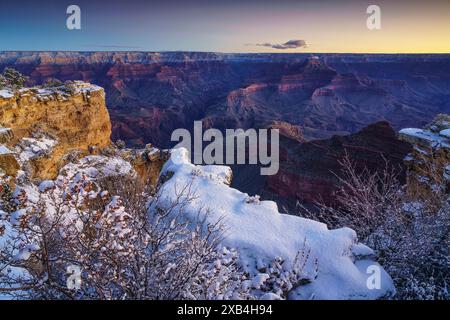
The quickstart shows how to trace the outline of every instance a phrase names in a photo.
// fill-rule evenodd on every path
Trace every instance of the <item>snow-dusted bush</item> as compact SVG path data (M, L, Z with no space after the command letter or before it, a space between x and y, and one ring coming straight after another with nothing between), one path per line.
M63 83L61 80L54 78L49 78L43 83L42 87L45 88L53 88L60 87L64 84Z
M206 223L207 210L198 212L198 218L195 222L186 220L183 208L196 198L188 186L181 187L174 201L169 203L160 201L161 195L132 175L108 176L93 181L86 172L79 171L73 178L42 182L37 188L19 188L13 193L4 188L0 221L0 294L8 294L15 298L60 299L255 299L262 296L273 298L286 298L290 290L306 279L306 275L300 271L309 257L299 254L298 267L284 272L281 261L275 261L259 274L251 277L237 265L238 254L235 249L223 247L220 243L222 234L220 222Z
M23 88L28 78L20 73L20 72L12 68L6 67L3 72L2 76L0 79L0 87L5 87L13 89L18 89Z
M65 81L64 84L63 88L62 86L61 89L62 91L69 95L72 95L76 93L77 89L75 83L72 81Z
M310 260L311 250L306 246L306 239L303 249L299 251L291 266L287 266L285 261L280 258L275 259L268 265L259 266L260 276L255 278L252 284L255 289L259 289L264 293L269 293L276 296L277 299L288 299L290 294L298 288L311 282L317 277L318 267L317 260L314 261L315 269L314 274L309 274L305 271L306 265ZM264 281L259 282L254 281L259 279Z
M384 261L385 267L393 277L398 289L397 299L450 299L449 285L450 281L450 207L448 203L443 203L441 207L435 211L431 211L423 205L407 203L404 213L406 220L394 225L395 231L388 234L375 234L371 237L380 244L377 245L381 256L379 260Z
M394 280L397 291L395 299L450 299L448 288L450 277L449 245L450 219L450 209L447 197L441 192L436 191L434 198L424 199L417 194L407 193L404 186L399 183L396 171L386 163L385 169L381 172L370 173L367 169L359 174L352 162L347 155L342 162L342 172L337 176L340 182L340 186L335 195L337 202L333 207L320 202L314 210L301 209L301 215L324 222L333 227L350 226L360 235L360 240L375 250L379 261ZM424 165L424 170L429 170L428 175L433 176L432 168Z

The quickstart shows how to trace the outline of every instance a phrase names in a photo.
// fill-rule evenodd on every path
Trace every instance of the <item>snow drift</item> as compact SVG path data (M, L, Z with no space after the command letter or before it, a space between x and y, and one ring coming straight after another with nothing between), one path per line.
M297 253L306 245L311 251L311 258L306 267L312 275L317 268L316 275L312 282L301 286L292 292L289 298L294 299L374 299L393 294L395 290L391 277L372 259L373 250L358 242L356 233L352 229L344 228L329 231L326 225L315 221L280 213L275 202L269 201L260 201L258 197L252 197L228 186L232 175L231 168L224 166L196 166L191 163L186 149L181 148L172 150L171 157L164 167L161 173L163 183L161 191L169 202L174 201L178 190L188 185L196 196L185 209L189 219L196 219L200 209L209 209L208 221L215 224L220 218L226 231L223 245L235 248L239 251L241 264L250 274L257 275L258 266L280 257L288 263L293 261ZM379 271L379 288L368 286L374 270Z

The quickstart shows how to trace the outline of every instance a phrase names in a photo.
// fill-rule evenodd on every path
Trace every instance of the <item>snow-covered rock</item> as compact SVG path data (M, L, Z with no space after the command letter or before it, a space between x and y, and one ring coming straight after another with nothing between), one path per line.
M416 144L422 146L433 148L439 148L443 147L446 148L450 148L450 142L449 138L450 130L443 130L438 133L427 130L415 128L406 128L399 131L399 137L403 140L415 145Z
M49 154L57 143L57 141L53 139L44 136L39 138L23 138L19 144L16 148L19 155L20 162L25 162L35 158L43 156Z
M85 154L97 153L110 145L111 124L105 101L105 93L101 87L80 81L75 81L58 86L23 88L10 93L3 89L0 98L0 108L2 112L2 126L0 130L0 144L4 144L16 154L22 168L30 178L39 180L54 179L57 175L61 165L65 163L64 156L75 151ZM15 176L16 172L12 170L6 170L8 176ZM14 94L13 98L3 98Z
M1 91L0 89L0 97L3 98L8 99L13 97L14 96L13 92L10 92L12 91L6 89L2 89Z
M450 129L443 129L445 130L441 130L439 134L444 137L449 138L450 138Z
M39 186L39 190L40 192L44 192L48 190L52 189L56 186L55 185L54 181L50 180L45 180L41 182Z
M412 151L404 160L407 167L408 182L408 186L413 192L417 193L418 187L422 194L427 194L434 197L437 190L450 194L450 174L448 169L450 166L450 116L442 114L437 116L434 120L423 129L409 128L400 130L399 134L399 138L414 145ZM443 177L443 182L440 178L436 179L436 176Z
M60 170L60 174L58 177L59 181L63 176L64 179L73 180L78 175L84 174L92 179L96 179L109 176L120 175L125 175L133 173L134 171L130 163L119 157L109 157L97 155L92 155L84 157L74 164L73 162L69 163Z
M371 249L358 243L356 232L348 228L329 230L326 225L315 221L280 213L275 202L269 201L248 201L249 195L228 186L231 169L225 166L196 166L191 163L186 149L181 148L173 150L170 159L163 168L161 175L165 177L161 192L167 201L175 200L180 189L187 186L196 196L185 209L188 219L196 219L200 209L208 209L212 212L206 216L209 222L214 223L221 219L226 232L223 245L238 249L242 266L255 277L259 273L258 266L279 257L291 264L299 251L306 245L311 251L310 259L305 267L307 272L312 274L317 267L317 278L310 283L299 287L291 294L290 299L375 299L395 292L392 279L376 262L370 259ZM379 270L380 288L370 290L368 283L372 274L370 270Z

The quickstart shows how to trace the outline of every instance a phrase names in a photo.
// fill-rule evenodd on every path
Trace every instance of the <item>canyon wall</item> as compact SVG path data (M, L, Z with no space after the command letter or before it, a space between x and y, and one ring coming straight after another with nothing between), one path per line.
M29 164L27 168L32 178L46 179L55 177L59 169L64 163L63 157L70 152L76 151L82 154L94 153L99 149L110 145L111 125L108 112L106 107L104 90L100 87L82 82L74 82L70 88L63 86L55 88L28 88L13 92L2 90L0 96L0 121L2 136L3 157L7 158L11 154L16 154L19 165L11 165L19 170L21 162ZM12 174L14 170L7 168L7 173ZM14 162L10 158L10 163Z

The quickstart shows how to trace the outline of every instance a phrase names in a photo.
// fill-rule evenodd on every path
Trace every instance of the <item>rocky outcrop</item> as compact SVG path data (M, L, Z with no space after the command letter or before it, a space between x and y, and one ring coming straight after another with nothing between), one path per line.
M89 155L101 155L100 159L111 157L125 160L143 180L155 186L161 169L168 157L168 152L153 147L149 144L143 149L134 149L124 148L123 142L117 146L111 143L111 124L105 102L105 94L102 88L88 83L76 81L63 85L50 88L28 88L13 92L2 89L0 99L0 128L0 174L23 180L23 178L37 180L55 179L63 165L78 163L80 158Z
M297 126L295 126L287 122L279 121L273 121L266 125L265 128L270 129L275 129L279 130L280 135L296 141L299 142L304 142L306 141L302 134L301 129Z
M425 197L432 197L436 196L436 192L443 192L450 195L450 116L442 114L437 116L432 122L423 129L410 128L402 129L399 133L399 138L412 144L413 148L412 152L407 155L404 160L408 169L407 176L408 182L407 186L410 193Z
M10 149L2 145L1 147L0 145L0 175L15 176L16 176L17 172L20 168L20 166L13 153Z
M162 168L170 156L169 150L161 150L148 143L144 149L126 149L120 152L121 157L129 162L133 168L137 173L141 180L153 186L157 185L159 176Z
M110 144L111 126L108 111L105 104L105 93L101 87L81 82L75 82L70 85L44 89L40 88L28 88L0 96L0 124L3 128L0 132L0 138L5 148L10 148L21 165L29 174L31 178L43 179L54 178L60 168L64 163L64 155L75 150L79 151L83 154L94 153ZM10 168L18 166L7 167L3 161L2 168ZM14 173L9 169L8 174Z

